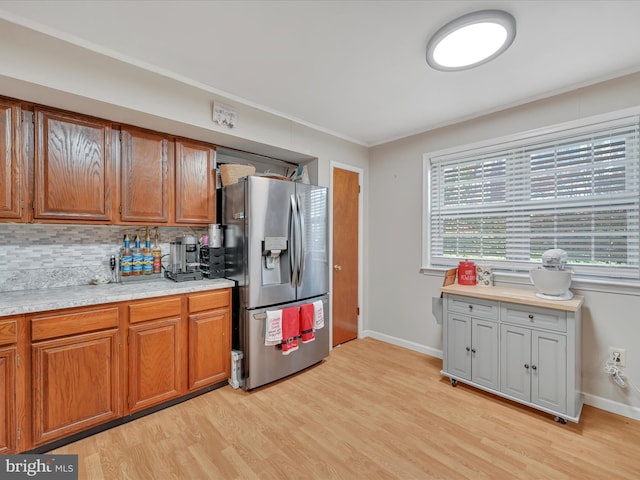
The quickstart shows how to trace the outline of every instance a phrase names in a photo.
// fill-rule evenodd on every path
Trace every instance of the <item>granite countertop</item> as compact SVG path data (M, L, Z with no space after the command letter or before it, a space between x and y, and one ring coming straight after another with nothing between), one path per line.
M37 312L82 306L86 306L171 295L234 287L234 282L226 279L208 279L180 282L162 278L153 280L128 283L111 283L100 285L89 285L18 291L0 292L0 317L4 316Z

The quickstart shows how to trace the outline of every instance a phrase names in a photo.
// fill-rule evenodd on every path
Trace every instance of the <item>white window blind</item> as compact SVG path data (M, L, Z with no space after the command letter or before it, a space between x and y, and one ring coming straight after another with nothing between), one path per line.
M639 257L640 174L639 117L633 117L535 136L523 136L518 140L479 149L466 150L429 158L425 218L428 223L427 256L431 267L449 267L466 258L484 262L497 268L512 271L526 271L539 261L543 252L554 247L568 251L569 265L575 273L616 278L640 278Z

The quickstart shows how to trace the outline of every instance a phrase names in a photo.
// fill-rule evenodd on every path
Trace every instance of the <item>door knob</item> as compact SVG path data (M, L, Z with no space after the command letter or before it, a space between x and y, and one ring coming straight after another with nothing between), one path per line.
M336 264L333 268L335 269L333 270L339 271L343 268L341 266Z

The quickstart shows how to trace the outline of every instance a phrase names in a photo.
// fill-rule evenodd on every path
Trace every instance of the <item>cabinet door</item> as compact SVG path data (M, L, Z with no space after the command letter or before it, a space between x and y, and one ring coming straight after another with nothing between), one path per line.
M184 140L176 140L175 171L175 219L176 223L204 224L216 223L216 185L215 162L215 151L212 146Z
M34 218L39 219L62 220L112 221L113 216L115 173L111 152L111 125L105 121L48 110L35 109L35 168Z
M119 381L120 361L119 363L118 329L79 335L34 343L32 349L33 425L33 445L47 443L119 417L121 414Z
M0 100L0 218L19 219L23 216L23 209L26 198L26 171L21 152L20 135L20 120L21 110L18 104Z
M134 412L176 397L181 393L181 372L180 317L173 317L164 319L136 324L129 327L129 411Z
M8 348L0 348L0 388L0 454L7 454L14 453L16 449L16 429L17 414L15 398L16 398L16 347L10 347Z
M531 330L525 328L502 324L501 329L500 370L501 383L500 381L500 391L505 394L524 401L529 402L531 397Z
M470 317L452 314L448 316L447 333L447 372L464 379L471 380L471 321Z
M200 388L226 380L230 377L230 357L231 351L230 328L230 315L228 309L222 309L189 316L189 390Z
M472 365L471 369L472 373L472 381L480 385L496 390L498 389L498 327L497 323L473 318L472 321L472 329L471 333L472 345L471 351Z
M121 220L127 222L138 222L167 223L169 218L169 182L168 139L161 135L128 127L121 130Z
M566 412L566 394L567 386L566 381L567 371L566 348L566 336L533 330L531 334L532 355L531 353L532 373L531 402L558 412Z

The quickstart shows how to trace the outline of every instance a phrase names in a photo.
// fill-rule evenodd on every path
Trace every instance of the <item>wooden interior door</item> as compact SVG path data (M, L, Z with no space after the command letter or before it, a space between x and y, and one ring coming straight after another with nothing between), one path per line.
M358 226L359 196L360 190L358 173L334 167L333 174L333 288L332 294L333 298L332 320L333 330L333 346L355 339L358 334L358 319L359 315L358 294Z

